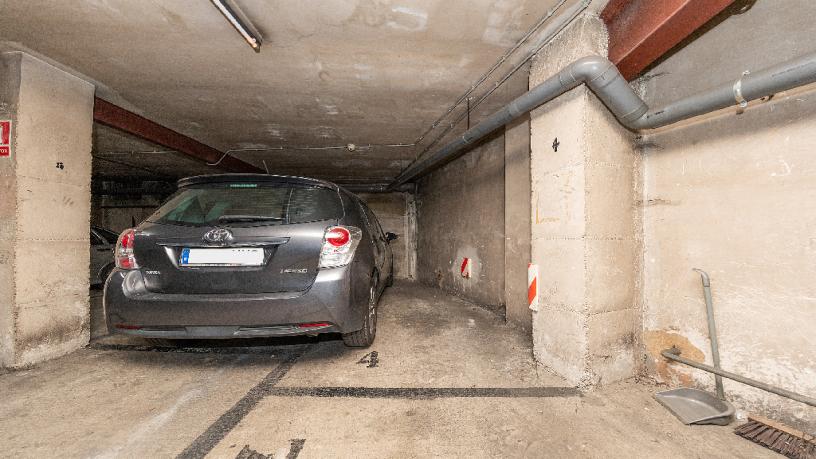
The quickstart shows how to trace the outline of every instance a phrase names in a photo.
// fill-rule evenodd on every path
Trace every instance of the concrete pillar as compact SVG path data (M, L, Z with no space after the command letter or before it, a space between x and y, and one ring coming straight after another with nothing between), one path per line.
M11 155L0 159L0 367L21 367L59 356L85 345L89 339L89 233L92 119L94 88L91 84L24 53L14 52L0 55L0 118L13 121Z
M585 386L611 382L633 376L635 369L635 343L640 327L637 289L640 265L640 245L635 215L637 156L633 148L632 135L621 127L595 96L582 85L531 113L532 237L532 261L539 265L539 308L533 315L533 339L535 357L572 383ZM534 86L576 59L591 54L606 55L607 38L604 26L597 18L585 17L575 22L537 56L530 73L530 87Z
M505 130L505 285L506 320L528 331L532 328L532 317L528 302L527 288L528 264L531 258L531 238L529 220L531 205L530 156L530 117L524 117L507 126Z

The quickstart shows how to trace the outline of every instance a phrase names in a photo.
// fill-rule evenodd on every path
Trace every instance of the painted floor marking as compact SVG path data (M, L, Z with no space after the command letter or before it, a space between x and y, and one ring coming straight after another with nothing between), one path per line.
M440 388L428 387L424 388L376 387L274 387L269 390L268 396L295 397L328 397L410 399L463 398L533 398L582 396L582 394L577 387L567 387L553 386L551 387L522 387L518 388L484 387Z
M243 418L252 411L262 399L269 395L274 387L287 373L294 365L300 357L311 348L310 344L287 349L288 353L284 356L283 361L256 385L252 388L231 408L210 425L208 429L200 435L183 451L178 455L177 459L203 458L240 423Z
M378 352L374 351L368 353L361 358L356 364L368 364L366 368L372 368L377 367L379 361Z
M251 449L249 445L245 445L243 449L238 454L235 459L273 459L276 457L283 457L275 454L270 454L268 455L260 453L258 451ZM289 450L285 457L288 459L295 459L297 458L305 443L306 439L292 439L290 442Z

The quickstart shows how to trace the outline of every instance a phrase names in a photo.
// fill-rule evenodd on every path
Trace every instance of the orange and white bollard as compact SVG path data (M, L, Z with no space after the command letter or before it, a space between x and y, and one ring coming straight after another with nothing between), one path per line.
M538 311L538 305L539 301L537 284L538 272L538 265L530 263L528 265L528 304L530 309L534 311Z

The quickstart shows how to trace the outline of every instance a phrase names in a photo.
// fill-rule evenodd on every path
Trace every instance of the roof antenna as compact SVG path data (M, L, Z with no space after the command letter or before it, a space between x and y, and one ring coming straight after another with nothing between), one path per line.
M267 165L265 161L266 160L262 160L262 162L266 171L267 176L269 174L269 170Z

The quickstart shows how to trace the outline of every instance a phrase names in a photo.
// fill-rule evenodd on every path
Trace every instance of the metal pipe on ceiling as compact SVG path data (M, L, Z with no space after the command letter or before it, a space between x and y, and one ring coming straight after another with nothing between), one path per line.
M454 119L448 122L441 132L432 139L417 155L414 162L419 162L427 152L432 150L438 142L442 141L447 135L451 131L460 124L463 120L468 119L469 128L469 116L497 90L501 87L559 34L579 16L584 12L592 0L585 0L565 10L553 23L549 24L539 33L540 37L534 47L525 54L523 58L493 84L478 98L474 97L474 102L470 102L469 94L477 87L475 86L468 92L427 130L418 138L414 141L414 145L419 145L431 131L435 129L463 100L468 99L469 103L468 108ZM548 17L554 14L555 10L551 10ZM481 79L476 83L481 85ZM500 60L497 65L505 61ZM490 73L495 70L491 68Z
M584 0L572 6L558 16L554 16L568 1L561 0L549 10L533 27L499 58L490 68L475 81L465 93L461 96L419 136L414 141L412 146L418 145L435 129L442 124L443 120L465 101L470 99L470 95L490 77L513 53L519 49L535 35L540 37L527 45L533 47L514 68L498 81L483 95L479 99L476 105L480 104L485 99L497 89L524 64L530 60L540 49L551 41L553 37L569 24L590 5L591 0ZM424 149L428 150L450 130L447 129ZM449 123L450 129L462 120L462 115L457 119ZM554 17L555 24L550 24L540 32L539 31L544 24L549 22ZM475 109L474 105L468 111ZM419 156L426 152L422 151Z
M446 163L461 156L468 151L466 147L474 144L499 128L581 84L586 84L613 114L622 125L633 131L654 129L735 105L745 107L748 102L811 83L816 82L816 52L752 73L745 72L739 79L652 110L634 91L612 62L602 56L589 56L579 59L508 104L457 138L408 167L389 185L389 189L419 178Z

